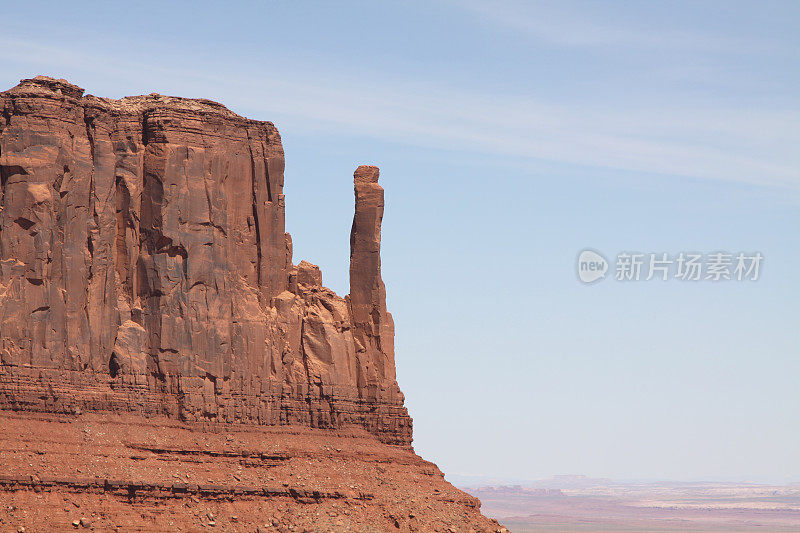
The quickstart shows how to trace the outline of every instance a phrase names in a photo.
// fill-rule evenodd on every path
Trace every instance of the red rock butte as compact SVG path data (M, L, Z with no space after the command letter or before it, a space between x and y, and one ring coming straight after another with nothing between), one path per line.
M111 100L82 95L82 89L63 81L38 76L1 95L2 122L0 250L0 408L65 413L104 410L159 414L190 421L202 420L264 424L295 424L332 428L357 423L387 442L410 444L412 426L395 379L392 316L386 309L379 255L383 197L376 167L359 167L355 173L356 208L351 237L351 295L342 298L323 286L319 268L306 262L293 266L291 237L284 231L284 155L279 133L272 123L243 119L214 102L152 95Z
M494 530L496 525L479 514L477 501L446 483L436 466L417 457L411 448L412 424L395 377L394 328L381 276L380 241L384 199L377 166L360 166L354 173L355 209L350 241L350 294L342 298L323 286L319 267L304 261L293 265L291 237L285 232L284 153L279 133L272 123L246 119L211 101L149 94L116 100L91 96L68 81L38 76L0 94L0 417L5 428L0 440L1 521L58 529L69 526L74 510L60 496L68 494L86 522L104 527L159 531L220 524L231 530L253 531L252 526L282 530L296 523L323 530ZM213 518L213 513L231 513L219 503L241 504L238 516ZM317 502L317 511L302 513L297 503ZM322 527L320 508L332 519ZM157 501L161 511L146 507L147 501ZM72 527L93 527L72 519Z

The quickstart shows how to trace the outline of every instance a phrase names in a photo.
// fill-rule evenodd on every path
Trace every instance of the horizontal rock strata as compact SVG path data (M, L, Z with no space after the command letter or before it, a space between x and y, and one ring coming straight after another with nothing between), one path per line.
M145 418L129 413L90 412L75 416L41 413L0 411L0 465L0 531L64 531L73 530L161 532L213 530L248 533L387 532L498 532L499 525L481 515L478 500L448 484L437 466L418 457L409 447L384 444L358 426L335 430L300 427L188 422L162 417Z
M38 76L0 94L0 409L62 413L90 411L123 411L197 421L337 428L354 423L389 443L411 444L412 426L395 379L392 317L386 309L379 254L383 198L376 167L359 167L355 174L356 207L351 238L351 296L342 298L323 286L320 269L309 263L292 264L292 242L284 227L284 154L279 133L272 123L243 119L216 102L151 95L114 100L83 95L82 89L65 81Z

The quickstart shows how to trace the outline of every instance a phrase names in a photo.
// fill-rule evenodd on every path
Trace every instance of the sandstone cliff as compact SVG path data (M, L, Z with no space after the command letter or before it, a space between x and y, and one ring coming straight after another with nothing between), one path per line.
M379 253L383 198L376 167L359 167L355 173L355 213L351 237L350 296L342 298L323 286L320 270L306 261L293 266L291 240L284 227L284 156L280 135L272 123L243 119L216 102L152 95L114 100L83 95L82 89L63 80L37 76L0 95L0 409L60 413L115 411L196 421L337 428L354 423L389 443L410 444L413 429L395 378L392 318L386 308Z

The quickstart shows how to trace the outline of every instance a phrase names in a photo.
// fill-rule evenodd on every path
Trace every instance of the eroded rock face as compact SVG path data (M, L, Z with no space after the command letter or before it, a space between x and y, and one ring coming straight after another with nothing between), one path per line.
M272 123L243 119L216 102L151 95L113 100L83 95L83 89L62 80L37 76L0 95L0 408L38 411L119 410L209 421L337 427L358 423L387 442L409 444L412 426L395 379L392 319L385 306L385 290L380 274L380 225L384 208L377 167L359 167L355 174L356 209L351 237L351 296L342 298L323 286L319 268L305 261L293 266L291 240L284 227L283 152L280 135Z

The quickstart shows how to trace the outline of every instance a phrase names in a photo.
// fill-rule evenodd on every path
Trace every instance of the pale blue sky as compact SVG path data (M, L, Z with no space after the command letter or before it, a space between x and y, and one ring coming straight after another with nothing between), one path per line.
M115 97L152 92L213 99L248 117L276 122L286 150L287 228L294 237L295 257L322 265L326 286L346 294L353 169L360 163L379 164L387 197L383 237L384 276L397 328L397 374L415 422L415 449L450 475L527 480L561 473L632 479L800 481L800 96L800 4L793 2L257 2L232 5L222 2L51 3L31 1L0 4L0 88L38 74L64 77L98 95ZM765 258L760 280L754 283L604 282L585 287L576 280L574 261L586 246L605 252L760 251Z

